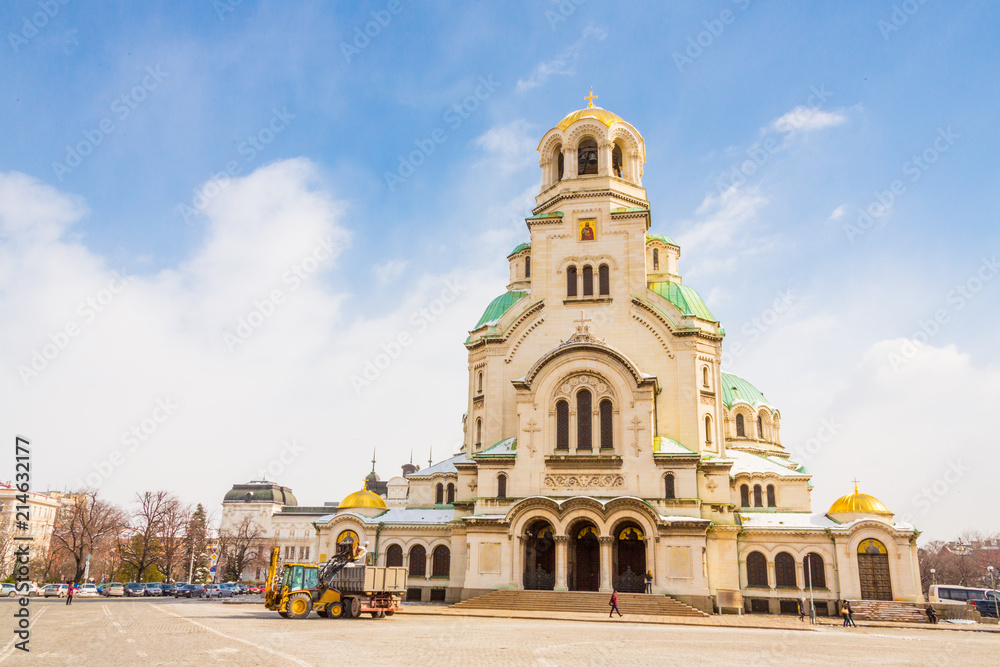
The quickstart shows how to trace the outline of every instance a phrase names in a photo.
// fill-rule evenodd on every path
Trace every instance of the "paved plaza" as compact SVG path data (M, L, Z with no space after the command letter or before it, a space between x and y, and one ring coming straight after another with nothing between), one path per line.
M717 664L721 665L824 664L854 662L889 665L994 664L1000 647L998 634L914 628L861 628L850 631L837 627L766 629L636 623L626 619L607 622L491 618L403 613L388 619L328 620L314 616L304 621L285 620L257 605L232 605L219 602L127 599L78 599L68 608L63 601L32 599L31 653L24 654L5 641L0 651L0 663L51 665L312 665L372 663L391 665L500 665ZM0 631L11 638L16 601L0 601Z

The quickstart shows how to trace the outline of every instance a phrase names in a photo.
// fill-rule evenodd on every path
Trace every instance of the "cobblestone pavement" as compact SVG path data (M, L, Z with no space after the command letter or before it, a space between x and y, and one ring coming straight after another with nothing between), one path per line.
M31 653L25 654L12 646L16 601L0 600L0 664L79 665L302 665L376 663L390 665L650 665L686 663L704 665L842 664L849 662L877 665L996 664L1000 643L996 634L873 627L854 630L823 626L806 631L790 630L642 624L625 619L607 623L404 614L385 619L329 620L314 616L302 621L285 620L257 605L227 605L220 602L128 599L78 599L68 608L63 601L31 599Z

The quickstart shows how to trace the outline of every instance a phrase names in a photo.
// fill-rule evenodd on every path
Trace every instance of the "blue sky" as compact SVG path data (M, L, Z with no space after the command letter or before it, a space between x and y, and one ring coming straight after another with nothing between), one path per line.
M782 411L785 446L801 449L831 422L835 434L802 456L815 474L817 511L848 490L851 477L935 537L963 529L997 530L994 513L977 508L997 458L989 400L1000 386L996 345L1000 292L989 267L998 243L997 27L1000 9L988 2L684 3L335 3L174 2L89 6L55 1L43 17L44 2L13 2L2 9L0 167L2 341L4 433L30 433L40 440L36 485L72 487L122 446L120 434L147 418L165 396L182 405L100 482L110 496L125 502L137 488L172 487L188 499L216 505L228 486L266 468L292 439L308 452L281 466L280 477L307 503L336 499L354 489L377 445L382 476L394 474L413 449L419 461L454 451L465 403L465 332L506 282L506 252L528 236L523 224L539 182L536 141L593 88L599 105L616 112L642 131L648 152L644 178L657 231L682 245L681 271L727 328L727 369L751 379ZM417 341L360 393L349 379L402 331ZM288 298L252 337L230 349L223 338L276 287ZM35 378L17 370L58 331L74 321L85 329ZM117 269L132 278L92 322L76 306L105 288ZM432 321L418 314L452 284L458 298ZM313 252L327 253L296 287L283 276ZM414 151L432 144L410 176L388 183ZM318 472L315 460L336 461L334 472ZM775 299L789 295L790 308L771 312ZM68 166L80 143L89 154Z

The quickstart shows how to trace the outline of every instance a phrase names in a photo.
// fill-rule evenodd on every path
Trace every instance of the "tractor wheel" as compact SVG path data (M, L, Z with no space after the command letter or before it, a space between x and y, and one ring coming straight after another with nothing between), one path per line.
M303 619L307 617L312 609L312 598L306 593L297 593L290 597L287 603L287 611L291 619Z
M327 607L327 617L331 619L336 619L342 617L344 611L344 607L338 602L332 603Z

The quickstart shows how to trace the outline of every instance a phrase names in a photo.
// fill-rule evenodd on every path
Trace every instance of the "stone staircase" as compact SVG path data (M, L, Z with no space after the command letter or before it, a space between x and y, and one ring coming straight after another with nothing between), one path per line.
M864 600L851 600L851 605L856 620L873 621L905 622L910 623L929 623L924 612L925 606L907 602Z
M572 591L568 592L518 590L498 590L455 604L451 608L456 611L482 609L501 609L519 611L606 613L610 611L609 603L610 593ZM664 595L627 593L618 593L618 605L623 615L641 615L707 617L706 613Z

